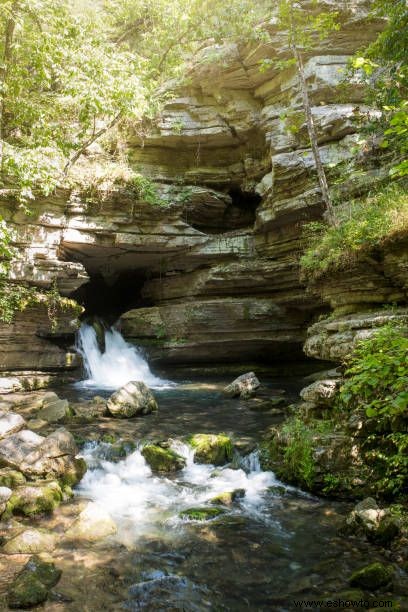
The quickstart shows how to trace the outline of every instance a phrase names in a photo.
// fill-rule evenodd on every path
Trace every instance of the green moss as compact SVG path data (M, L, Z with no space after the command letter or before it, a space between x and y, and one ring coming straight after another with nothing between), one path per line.
M73 463L70 467L66 469L63 475L59 480L62 487L69 486L71 487L77 484L83 477L87 470L87 466L86 461L82 458L74 458Z
M18 576L11 588L8 595L8 604L11 609L28 608L41 604L47 599L48 593L48 589L37 577L33 572L24 572Z
M26 481L25 476L20 472L16 470L9 468L4 468L0 470L0 486L7 487L13 489L19 485L23 485Z
M383 564L379 562L375 562L360 569L353 573L349 581L350 585L369 590L374 590L389 585L393 578L394 570L392 566Z
M218 465L223 465L231 461L233 457L233 446L230 438L225 434L195 434L187 439L187 441L195 450L194 462L200 463Z
M179 514L180 518L192 520L203 521L207 521L216 518L221 515L225 513L224 509L214 507L210 508L202 507L193 507L180 512Z
M229 492L224 492L216 496L210 500L210 503L214 505L231 506L235 501L244 497L245 495L245 489L236 489Z
M173 472L183 469L186 464L185 459L170 449L160 447L160 446L149 444L144 446L141 452L146 461L153 471L166 473Z
M52 563L43 561L38 557L34 555L26 565L21 573L17 577L12 585L8 595L8 604L11 609L22 608L30 608L44 602L47 598L49 589L56 585L60 578L62 572Z
M12 495L7 503L6 511L7 515L14 514L22 514L28 516L33 516L45 513L49 513L53 512L63 499L63 494L61 488L57 482L50 482L43 484L31 484L18 487L13 491Z

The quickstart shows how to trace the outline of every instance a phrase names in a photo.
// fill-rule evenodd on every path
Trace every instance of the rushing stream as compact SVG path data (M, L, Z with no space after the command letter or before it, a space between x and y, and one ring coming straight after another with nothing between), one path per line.
M184 380L175 385L154 376L142 356L114 330L106 331L106 353L100 353L94 334L87 328L81 332L81 345L87 368L88 384L64 387L65 397L82 401L97 394L107 397L111 392L108 387L117 387L135 377L154 387L159 409L157 413L135 419L110 419L72 426L72 430L85 439L81 452L88 465L88 471L78 487L73 505L90 499L110 513L118 528L117 534L97 544L61 550L56 561L64 569L60 587L67 602L46 605L48 611L147 610L178 610L191 611L212 610L289 612L296 609L295 601L338 597L350 590L348 579L351 572L371 559L382 559L381 550L369 544L338 536L338 528L350 506L342 503L321 500L279 482L273 473L261 471L256 445L267 428L281 420L281 416L249 410L247 402L225 397L221 392L226 380ZM237 451L232 464L221 467L195 464L193 450L182 441L188 434L221 432L233 436ZM139 451L147 439L172 440L172 448L186 458L186 467L173 475L154 475ZM193 506L206 506L217 493L243 489L245 494L215 520L203 522L179 518L180 511ZM263 380L271 392L281 389L289 402L294 400L302 383L300 379ZM108 434L133 443L126 458L114 455L114 445L100 440ZM61 514L51 519L62 530Z

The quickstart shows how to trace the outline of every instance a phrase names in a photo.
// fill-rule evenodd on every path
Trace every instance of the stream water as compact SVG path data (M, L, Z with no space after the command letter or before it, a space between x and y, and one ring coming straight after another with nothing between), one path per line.
M84 499L94 501L110 513L119 528L117 534L98 544L79 547L63 547L53 554L64 572L59 587L61 599L45 604L49 611L146 610L233 610L274 610L284 612L296 609L321 609L313 606L302 608L296 601L344 597L350 573L372 559L383 560L381 550L367 543L339 536L338 531L349 505L316 498L279 482L273 473L261 470L255 446L265 430L283 418L269 413L250 411L246 402L224 397L221 391L225 381L220 379L179 381L175 386L153 375L143 357L112 332L107 332L108 356L102 362L93 337L82 338L83 348L91 346L93 370L88 369L88 383L64 388L64 396L79 401L97 394L108 396L111 382L119 387L119 378L109 378L109 370L118 362L110 359L119 344L118 358L130 357L131 361L123 365L121 383L136 368L155 389L160 411L152 415L128 420L112 419L76 426L78 434L88 439L81 451L89 469L76 491L75 505ZM225 432L234 437L238 451L231 465L220 467L194 464L193 451L181 441L183 435ZM187 459L186 468L172 476L154 476L141 454L140 445L147 439L172 439L173 448ZM180 511L192 506L205 506L216 494L242 488L246 494L220 517L208 522L189 521L178 517ZM112 457L112 445L96 440L109 432L134 443L137 447L124 458ZM303 381L295 378L263 381L271 391L284 390L289 401L295 397ZM63 512L51 519L55 528L64 530Z

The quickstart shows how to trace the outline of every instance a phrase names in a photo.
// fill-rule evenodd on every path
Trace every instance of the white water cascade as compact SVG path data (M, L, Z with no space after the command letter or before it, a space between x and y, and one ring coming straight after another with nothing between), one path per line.
M105 331L105 352L102 353L99 347L95 330L91 325L82 324L77 338L77 350L82 356L87 379L81 384L115 390L130 381L142 381L147 385L154 388L168 386L170 381L163 380L153 375L148 364L135 347L125 341L121 334L114 328Z
M238 469L227 466L216 468L212 465L194 463L194 449L178 441L174 441L171 448L186 459L186 467L175 477L171 478L155 476L147 464L139 448L120 462L113 462L106 458L106 452L109 458L109 444L92 442L85 446L81 454L85 459L89 468L77 490L80 495L93 500L110 514L118 526L118 538L127 544L143 535L162 532L163 537L172 537L169 528L180 526L184 521L178 517L179 511L194 506L206 506L213 497L227 491L241 489L245 491L245 496L231 512L246 515L268 522L267 504L263 499L270 486L279 485L283 489L291 489L278 481L272 472L265 472L260 469L257 452L252 453L244 468Z

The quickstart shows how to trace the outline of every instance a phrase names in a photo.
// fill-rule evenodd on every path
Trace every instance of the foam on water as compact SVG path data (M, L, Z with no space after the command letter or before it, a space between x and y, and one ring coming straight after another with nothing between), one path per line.
M212 465L194 464L194 451L188 446L177 441L171 447L187 459L186 467L173 478L160 477L153 474L138 449L123 460L116 463L104 459L108 445L93 443L86 445L82 454L90 468L78 487L78 494L91 499L102 506L109 512L117 523L122 536L125 530L127 539L135 539L141 535L164 529L169 525L178 526L181 522L177 515L181 510L206 504L209 500L218 494L236 489L245 489L245 496L239 503L234 511L258 518L262 517L263 497L268 488L279 483L273 473L261 470L256 452L249 460L249 464L253 469L233 469L228 467L216 468Z
M102 353L99 347L95 330L91 325L82 324L78 334L77 349L82 356L87 379L80 384L108 389L117 389L130 381L143 381L147 385L154 388L171 386L170 382L153 375L147 362L135 347L125 341L121 334L114 328L105 331L105 351Z

